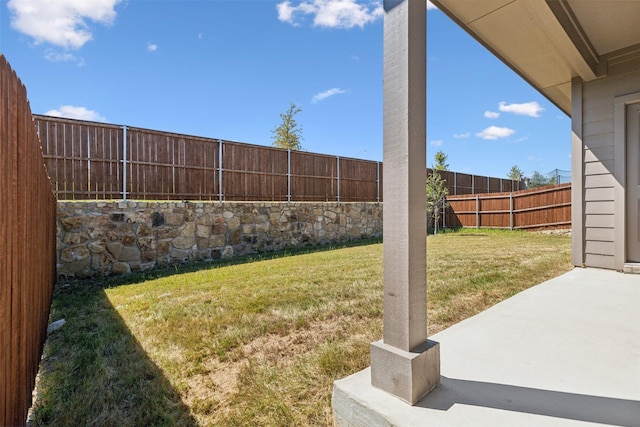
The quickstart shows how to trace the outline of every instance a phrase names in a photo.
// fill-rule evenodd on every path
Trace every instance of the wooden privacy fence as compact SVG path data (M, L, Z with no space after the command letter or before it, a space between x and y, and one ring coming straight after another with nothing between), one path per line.
M248 144L130 127L35 115L47 166L51 174L55 193L60 200L81 199L194 200L243 201L380 201L382 197L382 163L353 159Z
M507 228L512 229L557 228L571 228L571 184L567 183L505 193L448 196L446 200L450 204L443 219L445 227Z
M224 201L290 201L379 202L383 200L383 164L379 162L302 152L137 128L35 115L47 166L52 178L55 192L59 199L213 200ZM446 179L450 194L463 194L518 190L520 182L451 172L439 172Z
M521 190L521 182L513 180L468 174L451 171L436 171L446 182L446 186L450 195L478 194L504 192L511 192ZM427 169L428 174L432 173L431 169Z
M53 288L56 278L56 202L44 164L40 144L28 102L25 88L4 57L0 53L0 189L0 285L0 425L25 425L33 387L45 338Z

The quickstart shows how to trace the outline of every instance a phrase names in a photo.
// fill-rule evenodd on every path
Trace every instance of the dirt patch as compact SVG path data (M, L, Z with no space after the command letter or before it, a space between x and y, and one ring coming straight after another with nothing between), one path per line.
M194 415L201 414L211 414L218 411L225 406L226 401L238 391L238 378L242 368L242 363L237 363L227 363L216 366L211 366L203 373L198 374L191 377L187 380L187 389L184 398L185 403L191 408Z
M261 336L242 346L242 351L245 358L252 358L256 360L279 366L286 366L293 362L298 356L306 353L314 347L325 340L330 336L334 336L340 333L344 329L344 325L349 323L349 319L345 317L340 317L326 320L312 322L306 328L293 331L286 335L270 334Z
M261 336L245 344L240 348L243 356L234 360L221 363L214 359L207 363L203 372L190 377L186 384L185 403L193 409L206 404L205 412L216 412L224 407L224 403L238 391L240 374L250 359L259 363L280 367L291 365L299 358L332 336L339 335L352 320L347 317L337 317L326 320L320 320L312 322L305 328L292 331L287 335L270 334Z

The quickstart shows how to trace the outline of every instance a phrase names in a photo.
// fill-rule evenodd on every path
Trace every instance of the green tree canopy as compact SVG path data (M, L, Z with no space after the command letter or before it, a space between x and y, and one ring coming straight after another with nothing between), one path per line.
M431 166L433 167L431 168L437 171L448 171L449 169L449 164L447 163L448 155L444 153L444 152L440 150L435 155L435 165Z
M536 172L535 170L530 179L529 186L531 188L539 187L543 186L548 185L551 183L555 183L555 179L554 177L553 182L545 177L544 175L537 171Z
M426 183L427 217L430 223L432 221L435 233L437 233L439 223L441 215L448 205L445 198L448 194L448 189L445 181L440 175L440 174L434 171L427 178Z
M524 173L517 165L513 165L515 166L512 166L507 176L512 180L519 181L524 177Z
M301 140L303 140L302 135L302 128L296 122L295 116L303 110L293 103L291 103L289 108L286 113L279 114L282 120L282 121L277 127L272 130L272 137L273 141L272 145L280 148L294 150L302 150Z

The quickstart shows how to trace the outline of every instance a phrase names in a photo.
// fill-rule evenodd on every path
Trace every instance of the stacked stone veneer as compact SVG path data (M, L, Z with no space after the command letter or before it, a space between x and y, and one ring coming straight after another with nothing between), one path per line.
M101 275L119 274L196 261L220 259L297 247L342 242L382 235L382 203L319 203L181 202L122 202L58 202L57 257L58 276L86 278Z

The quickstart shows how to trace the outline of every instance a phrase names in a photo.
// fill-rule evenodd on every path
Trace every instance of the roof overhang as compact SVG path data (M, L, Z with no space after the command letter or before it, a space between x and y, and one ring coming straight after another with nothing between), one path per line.
M587 81L640 69L640 0L431 0L436 6L562 110L571 115L571 82L575 77Z

